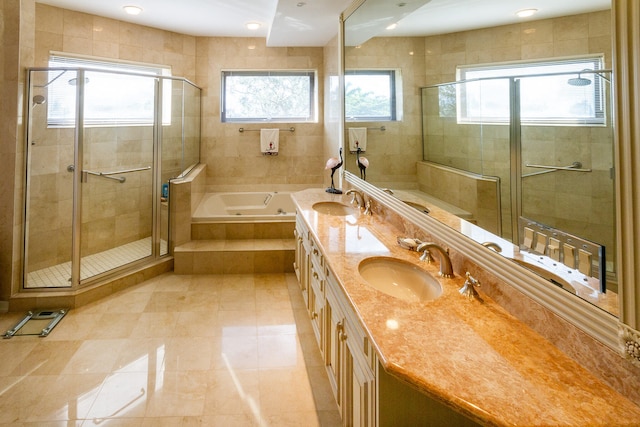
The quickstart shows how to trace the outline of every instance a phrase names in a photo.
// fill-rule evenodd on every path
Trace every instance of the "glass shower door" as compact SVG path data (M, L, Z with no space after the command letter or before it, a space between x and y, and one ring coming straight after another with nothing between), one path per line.
M27 141L26 205L25 232L24 288L51 288L72 287L72 242L74 146L75 134L75 102L65 103L61 92L55 89L63 82L75 79L78 73L73 70L56 69L29 71L29 95ZM54 111L64 108L71 117L71 121L61 126ZM72 101L75 101L75 89L66 84Z
M603 256L606 248L606 271L613 274L615 262L615 189L613 175L613 133L609 82L606 76L596 73L589 74L584 72L579 80L575 74L527 77L521 79L520 101L521 119L521 217L549 230L538 234L546 237L546 252L556 260L562 259L565 265L575 268L580 268L578 252L585 244L577 244L580 239L603 246ZM575 237L573 245L560 243L563 233ZM604 273L604 267L596 263L591 274L597 277ZM547 117L540 117L541 111L548 115L548 111L554 111L556 122L551 124ZM597 257L597 253L584 256ZM589 254L596 250L584 252Z
M82 159L81 186L81 219L80 278L81 282L120 267L153 255L153 189L154 139L156 79L152 77L111 73L99 71L85 71L85 78L80 82L79 89L84 95L82 141L80 149Z

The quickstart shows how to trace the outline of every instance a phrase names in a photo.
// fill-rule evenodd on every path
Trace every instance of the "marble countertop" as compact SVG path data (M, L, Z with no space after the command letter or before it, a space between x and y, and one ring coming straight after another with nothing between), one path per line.
M334 216L316 212L312 207L317 201L335 201L348 204L350 196L329 194L322 189L310 189L292 194L299 214L303 217L373 344L382 365L388 373L408 382L432 398L440 401L481 424L507 426L631 426L640 424L640 408L602 382L549 342L512 316L478 289L481 300L469 300L458 292L465 279L458 274L451 279L439 278L443 291L441 296L431 301L410 304L368 287L358 273L358 262L372 256L387 256L410 261L437 277L439 263L429 264L419 261L419 253L400 248L395 239L402 234L398 228L380 218L361 214Z

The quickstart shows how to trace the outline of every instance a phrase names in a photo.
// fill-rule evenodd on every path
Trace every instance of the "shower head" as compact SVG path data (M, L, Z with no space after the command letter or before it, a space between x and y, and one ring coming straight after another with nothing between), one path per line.
M46 98L42 95L36 95L32 97L33 104L34 106L43 104L46 102Z
M576 78L572 78L568 79L567 83L572 86L579 86L577 87L583 86L587 86L591 84L593 82L589 79L581 77L581 73L578 73L578 77Z

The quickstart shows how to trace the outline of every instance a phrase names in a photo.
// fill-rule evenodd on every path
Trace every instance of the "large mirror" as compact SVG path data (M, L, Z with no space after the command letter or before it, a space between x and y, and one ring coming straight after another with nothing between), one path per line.
M518 21L508 2L487 0L481 12L462 1L422 0L411 2L390 2L383 0L365 0L344 21L345 112L344 138L346 170L429 215L439 211L450 214L446 224L536 273L614 316L619 316L618 282L616 278L615 199L611 72L612 54L610 0L566 1L555 15L533 16Z

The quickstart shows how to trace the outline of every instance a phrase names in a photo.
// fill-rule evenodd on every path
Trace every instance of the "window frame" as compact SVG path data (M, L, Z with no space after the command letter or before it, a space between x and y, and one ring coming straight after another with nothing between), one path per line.
M402 105L402 84L401 71L398 69L382 69L365 68L361 69L345 69L345 121L350 122L369 122L392 121L400 121L402 115L399 107ZM389 75L389 87L390 91L389 102L389 114L384 116L362 115L353 115L349 116L347 111L346 100L348 96L347 91L347 76L356 76L359 75Z
M584 73L587 77L593 75L592 71L604 70L604 55L588 55L583 56L564 58L555 58L532 61L518 61L488 64L479 64L461 65L456 67L456 81L471 83L481 81L508 79L519 79L521 83L532 77L557 77L566 79L588 69L589 73ZM606 125L606 113L604 86L599 78L593 78L593 114L589 117L583 118L541 117L528 117L522 112L521 119L522 124L531 125L598 126ZM467 115L466 100L466 83L461 83L456 89L457 121L461 124L509 124L509 117L492 117L487 120L482 116L478 117ZM571 66L576 65L576 71L522 73L522 71L528 69L538 69L546 67ZM485 73L495 71L494 75L474 77L474 73L487 74Z
M222 123L310 123L317 122L318 107L317 106L317 71L310 69L293 70L269 69L244 70L230 69L221 70L220 118ZM273 118L265 117L247 117L243 118L233 117L231 118L227 116L227 100L228 99L226 78L236 76L274 77L283 76L288 76L309 77L309 112L308 116L303 118L294 116Z
M89 73L96 72L107 74L113 74L118 76L147 77L168 77L169 84L163 85L162 125L171 125L171 96L172 90L170 66L130 61L116 60L115 59L71 54L60 52L51 52L48 61L49 69L54 72L67 70L71 71L84 70ZM128 117L104 118L88 118L84 116L84 127L106 127L119 125L132 126L154 126L155 116L148 119L132 119ZM52 128L63 128L76 126L76 117L59 119L52 119L51 108L51 103L48 104L47 125ZM48 83L50 84L59 77L55 77ZM75 96L73 101L67 100L75 105Z

